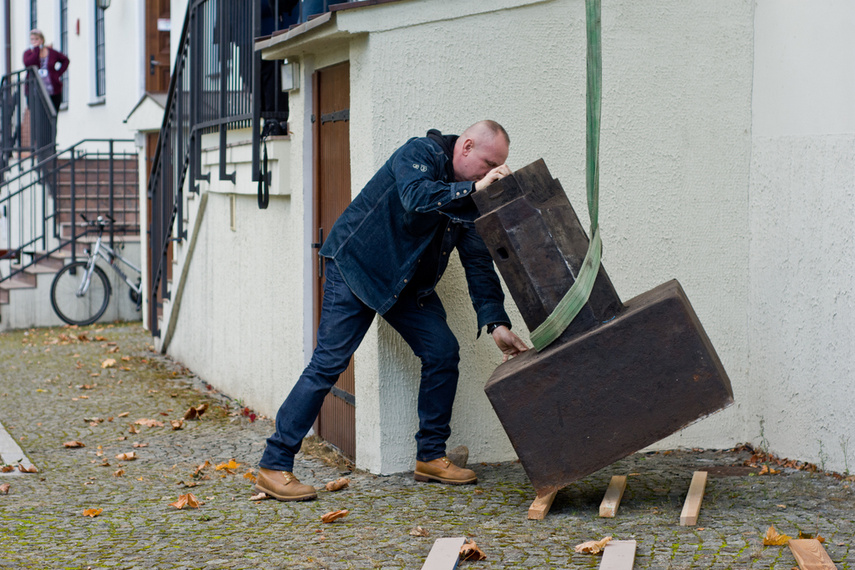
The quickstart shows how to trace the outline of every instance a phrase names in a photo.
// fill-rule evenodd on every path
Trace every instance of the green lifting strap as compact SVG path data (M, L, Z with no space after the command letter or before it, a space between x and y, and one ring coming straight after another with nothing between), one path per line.
M602 69L601 34L601 0L586 0L587 53L586 142L586 177L588 210L591 224L591 236L587 253L574 283L548 317L531 334L531 341L538 352L545 348L561 335L587 302L600 267L602 246L598 221L599 189L599 146L601 103Z

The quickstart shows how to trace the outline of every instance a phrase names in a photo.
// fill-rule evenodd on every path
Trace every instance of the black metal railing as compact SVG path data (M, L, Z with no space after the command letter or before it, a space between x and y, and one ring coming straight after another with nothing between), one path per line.
M35 66L5 75L0 82L0 181L5 180L14 164L19 168L29 169L55 152L56 130L56 111L43 83L39 77Z
M264 112L260 93L261 77L261 60L252 43L262 27L261 3L238 0L192 0L188 5L175 64L171 77L162 127L154 154L148 188L151 207L151 222L149 232L149 274L151 279L149 301L149 325L154 336L159 336L158 317L163 301L171 297L167 287L169 268L171 264L171 243L187 238L184 220L184 188L199 193L197 182L210 179L210 173L201 174L202 137L217 134L219 151L219 179L235 182L235 173L227 171L227 132L232 129L251 128L256 140L261 130L261 119L287 121L287 99L283 109L275 103ZM253 153L253 181L259 181L257 141ZM277 93L280 78L275 72L271 80Z
M0 282L12 277L63 248L74 260L79 253L78 241L92 230L82 217L91 219L105 214L115 221L108 229L111 247L115 245L115 236L139 234L139 182L138 155L132 140L100 139L87 139L57 153L48 156L33 168L16 173L0 185L0 246L6 253L0 257Z

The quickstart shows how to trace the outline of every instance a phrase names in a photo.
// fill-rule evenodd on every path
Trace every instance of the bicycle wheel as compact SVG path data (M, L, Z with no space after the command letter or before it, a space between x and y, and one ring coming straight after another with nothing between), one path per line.
M88 325L98 320L104 313L108 305L111 293L111 288L107 277L102 269L96 265L92 274L87 292L79 297L77 293L86 272L87 261L79 261L67 265L58 272L53 281L51 288L51 304L57 315L65 322L72 325Z

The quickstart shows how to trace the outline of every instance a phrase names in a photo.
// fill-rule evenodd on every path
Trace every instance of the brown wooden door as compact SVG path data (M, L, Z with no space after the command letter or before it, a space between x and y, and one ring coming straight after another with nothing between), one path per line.
M349 138L349 63L344 63L316 71L313 76L314 98L313 104L314 168L314 201L315 215L314 234L319 243L323 241L335 221L351 201ZM326 399L314 428L318 435L341 450L344 455L355 461L355 391L353 360ZM322 261L318 261L314 290L314 331L316 335L321 310L324 279Z
M169 25L171 13L170 8L170 0L146 0L146 91L150 93L164 93L168 91L170 76L170 36Z

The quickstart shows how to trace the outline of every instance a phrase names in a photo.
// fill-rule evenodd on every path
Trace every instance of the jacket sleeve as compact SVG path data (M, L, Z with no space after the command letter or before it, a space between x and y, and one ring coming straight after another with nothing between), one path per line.
M60 68L56 72L57 75L60 76L66 71L69 65L70 61L66 55L59 51L53 50L56 55L56 59L60 64Z
M425 139L413 139L402 147L395 155L392 166L399 195L404 209L408 212L426 213L442 209L449 206L456 200L468 197L474 190L474 182L443 182L446 158L438 150L434 143Z
M466 226L457 244L457 248L463 268L464 268L473 307L476 312L479 335L482 327L492 323L506 323L510 329L511 322L504 308L504 295L500 281L494 267L492 258L483 240L471 224Z
M23 63L24 67L28 67L33 66L38 67L40 62L39 61L38 50L28 49L23 53Z

